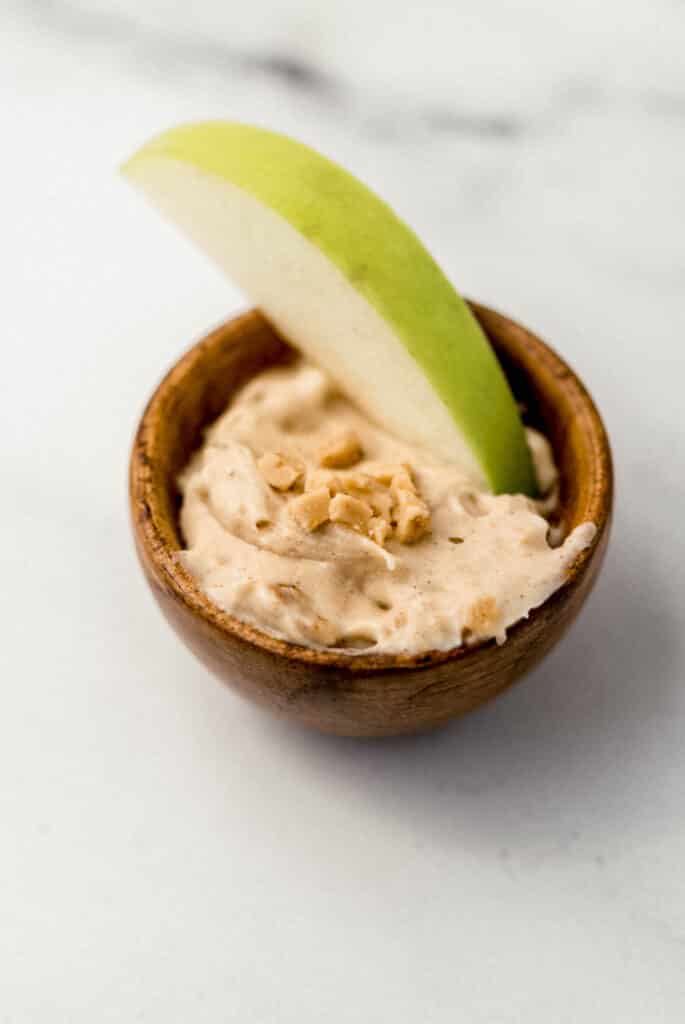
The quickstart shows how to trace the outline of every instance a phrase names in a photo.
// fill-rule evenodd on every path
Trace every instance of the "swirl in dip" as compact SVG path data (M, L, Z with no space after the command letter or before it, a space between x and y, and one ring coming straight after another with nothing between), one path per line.
M373 423L313 365L300 361L262 372L242 389L216 423L208 430L202 446L181 475L181 527L187 548L179 556L209 598L220 608L270 634L306 646L362 652L416 654L494 638L503 643L507 628L544 602L564 582L572 562L595 536L593 523L580 524L557 546L546 516L554 513L557 501L557 474L548 442L540 433L526 429L543 499L535 502L521 495L495 495L475 485L457 464L438 462L430 453L400 441Z

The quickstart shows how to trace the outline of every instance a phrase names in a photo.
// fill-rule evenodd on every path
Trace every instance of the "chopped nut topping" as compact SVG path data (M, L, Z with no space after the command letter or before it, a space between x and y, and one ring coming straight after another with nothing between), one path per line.
M478 599L472 606L470 610L465 624L467 629L479 634L491 632L494 628L499 620L500 614L497 604L494 598L487 596Z
M334 437L320 448L318 454L319 464L324 467L335 468L345 468L358 462L362 455L362 445L355 431L347 430Z
M322 487L316 490L309 491L295 498L290 502L289 509L290 514L301 527L312 532L329 519L330 493L326 487Z
M392 508L392 498L388 490L369 474L356 472L345 476L341 482L341 489L345 492L360 497L370 505L375 514L390 521Z
M375 516L370 519L368 526L368 533L370 538L376 543L382 547L392 531L390 523L385 519L379 516Z
M404 473L411 473L408 464L375 464L367 467L367 472L377 481L386 486L390 485L394 477Z
M275 452L265 452L258 461L257 465L264 478L271 487L280 491L286 491L292 488L304 472L302 465Z
M289 513L304 530L313 531L328 520L345 525L368 536L382 547L393 533L393 524L396 524L396 537L402 543L409 544L419 540L430 528L430 511L418 493L409 465L382 465L365 472L338 475L325 468L307 470L303 493L292 499L289 505ZM304 465L296 458L268 451L258 461L258 466L267 483L276 490L287 491L299 484L305 474ZM326 445L319 454L322 465L343 468L351 460L356 461L362 456L361 446L354 432L348 430Z
M330 471L323 469L314 469L307 472L305 483L305 491L311 491L326 487L333 496L343 489L343 484L340 478Z
M417 490L411 475L407 468L403 468L393 475L390 485L390 490L397 501L398 495L402 492L416 494Z
M387 490L379 488L366 496L366 499L371 506L375 514L390 522L392 518L392 512L393 502L391 494Z
M414 492L400 489L396 491L396 501L393 514L397 524L397 536L400 542L407 544L417 542L430 528L430 512L424 501Z
M363 472L351 472L344 477L342 482L345 490L351 493L357 492L366 493L377 488L377 483L373 477Z
M370 505L360 499L344 493L339 493L331 500L329 513L331 521L347 525L360 532L366 532L372 517L373 511Z

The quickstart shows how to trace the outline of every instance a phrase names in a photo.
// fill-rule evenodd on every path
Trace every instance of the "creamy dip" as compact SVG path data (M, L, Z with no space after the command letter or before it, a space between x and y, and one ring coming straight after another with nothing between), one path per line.
M181 476L181 527L187 548L179 557L210 599L223 610L275 636L307 646L379 653L443 650L493 637L503 643L507 628L524 617L562 585L576 556L593 541L594 524L580 524L559 546L551 546L547 515L555 507L557 474L546 438L528 428L527 435L544 499L537 504L520 495L494 495L477 487L458 466L439 462L426 451L404 444L368 420L317 368L301 361L263 372L248 383L206 435L204 443ZM420 527L413 542L401 542L395 501L406 496L393 489L403 475ZM346 508L374 510L363 530L350 515L347 522L308 518L301 513L313 500L346 516ZM332 456L327 464L325 454L340 439L357 450ZM364 494L364 480L379 481L376 497ZM400 473L391 484L388 466ZM355 495L362 505L350 503L346 492ZM394 524L385 531L383 515Z

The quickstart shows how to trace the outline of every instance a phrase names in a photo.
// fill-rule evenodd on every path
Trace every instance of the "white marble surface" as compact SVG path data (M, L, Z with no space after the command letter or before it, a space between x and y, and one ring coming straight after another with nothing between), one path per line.
M438 4L310 3L29 2L4 1L0 9L3 186L0 199L2 277L0 695L0 1020L9 1024L145 1022L428 1022L681 1022L685 1012L685 753L683 316L685 191L685 7L674 0ZM619 498L611 554L590 605L570 637L527 681L497 702L440 733L412 740L366 743L322 739L271 720L219 687L173 638L145 590L132 554L124 501L127 451L137 415L161 372L194 337L238 306L241 297L116 179L115 165L148 135L180 119L231 116L289 130L343 161L387 196L418 229L462 289L515 315L547 336L581 372L604 413L615 447Z

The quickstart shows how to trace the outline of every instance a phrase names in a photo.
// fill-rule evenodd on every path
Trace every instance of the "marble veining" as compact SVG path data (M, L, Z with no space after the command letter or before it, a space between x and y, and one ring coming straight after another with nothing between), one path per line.
M629 84L612 85L608 72L603 82L596 73L579 77L574 69L561 66L549 77L552 88L547 90L544 102L522 112L514 95L494 109L469 108L457 94L448 102L443 90L419 87L412 98L394 99L394 80L390 76L388 90L358 82L352 60L343 72L333 72L313 47L305 54L300 46L242 46L232 43L232 35L199 30L192 19L164 24L141 17L141 6L134 0L96 4L65 0L17 0L11 5L41 33L52 32L65 43L73 42L119 50L143 65L148 60L171 76L180 69L195 68L225 80L262 78L281 88L307 94L324 108L329 107L376 130L380 139L393 139L407 134L432 138L476 137L503 142L513 142L531 132L558 130L562 122L584 109L600 115L616 105L637 117L645 114L678 119L685 108L685 73L678 76L680 90L655 87L637 74ZM679 27L685 39L685 14Z

